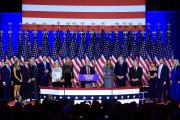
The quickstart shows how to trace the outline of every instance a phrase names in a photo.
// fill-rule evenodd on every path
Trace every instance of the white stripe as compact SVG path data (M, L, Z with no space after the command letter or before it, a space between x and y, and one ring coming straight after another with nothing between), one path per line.
M23 4L22 7L22 11L39 11L56 12L145 12L145 5L138 5L122 6L72 6L68 5L70 6L64 5L35 5L27 4Z
M95 24L96 25L102 25L102 22L104 22L106 26L111 26L116 24L114 23L118 23L122 25L124 23L128 24L131 23L134 25L138 25L140 23L143 25L145 25L145 18L123 19L77 19L61 18L33 18L23 17L22 19L22 23L25 24L25 23L34 24L32 23L41 24L46 23L48 25L52 25L52 24L56 25L59 20L61 23L61 25L67 25L68 21L70 23L74 23L75 21L76 25L81 25L81 24L83 21L85 25L92 25L93 21Z
M122 94L120 95L133 94L139 94L140 90L141 89L137 88L135 89L131 89L117 90L113 90L113 95L119 95Z
M112 95L112 91L110 90L65 90L65 95Z

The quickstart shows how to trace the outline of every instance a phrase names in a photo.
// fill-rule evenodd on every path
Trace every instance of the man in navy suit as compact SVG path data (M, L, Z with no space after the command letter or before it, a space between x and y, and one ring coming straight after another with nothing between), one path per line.
M125 63L122 56L121 56L117 59L120 61L116 62L114 72L115 76L116 74L117 86L120 87L125 87L127 78L126 75L128 71L128 66L126 62Z
M7 58L4 60L5 64L2 69L1 74L2 72L2 79L4 91L3 99L7 101L11 98L10 97L11 86L13 83L13 81L11 81L11 71L12 73L10 66L9 65L9 61Z
M43 62L39 63L38 66L38 77L40 82L40 86L48 86L49 84L50 76L52 71L51 68L50 63L47 62L47 60L46 56L43 56Z
M157 89L158 95L158 102L162 102L166 101L169 95L170 83L169 72L168 67L164 64L164 60L162 59L159 60L160 65L157 67L158 71L158 80L157 85L158 91Z
M80 69L80 73L78 74L95 74L95 72L94 68L90 66L90 62L91 61L87 60L86 63L87 64ZM81 83L82 87L85 87L85 84L88 82L83 82Z

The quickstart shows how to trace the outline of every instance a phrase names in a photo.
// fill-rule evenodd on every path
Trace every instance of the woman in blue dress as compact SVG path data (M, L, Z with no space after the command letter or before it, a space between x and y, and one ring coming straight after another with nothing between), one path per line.
M113 83L113 78L114 68L111 63L110 59L109 58L105 66L104 67L104 87L107 88L112 88L114 86Z
M172 100L174 100L178 102L180 102L180 67L179 60L177 59L174 60L174 64L171 74L172 85L171 87L170 98L171 96Z

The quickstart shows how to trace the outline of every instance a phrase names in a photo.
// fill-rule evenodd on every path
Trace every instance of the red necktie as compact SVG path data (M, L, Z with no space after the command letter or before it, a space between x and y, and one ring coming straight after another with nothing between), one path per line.
M89 69L89 67L87 67L87 74L90 74Z

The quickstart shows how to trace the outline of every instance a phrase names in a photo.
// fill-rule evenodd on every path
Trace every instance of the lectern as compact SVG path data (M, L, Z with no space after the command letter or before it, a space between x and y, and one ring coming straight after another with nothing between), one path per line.
M99 80L99 75L97 74L79 74L78 79L80 82L84 82L85 86L85 88L91 88L92 86L92 82L95 82Z

